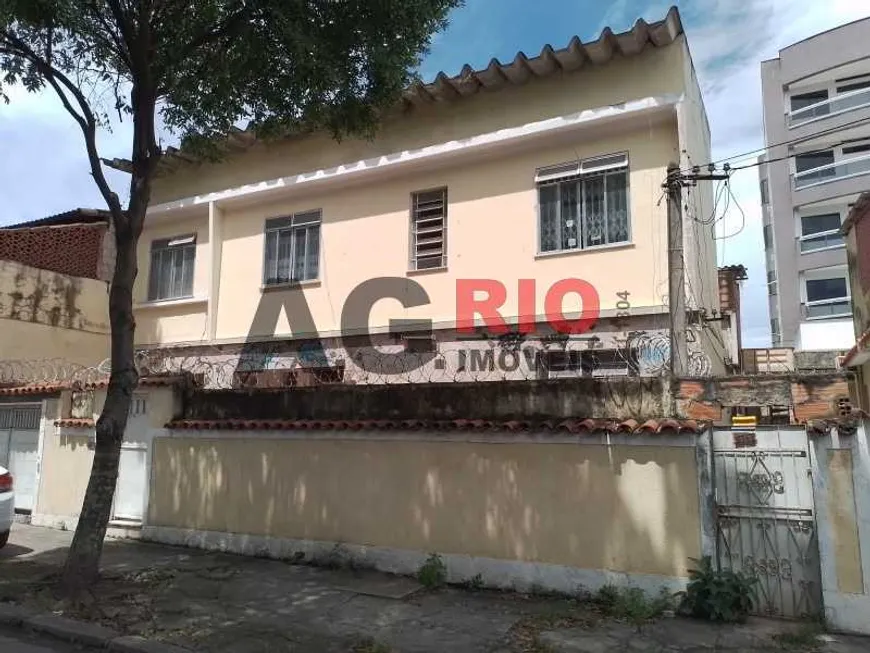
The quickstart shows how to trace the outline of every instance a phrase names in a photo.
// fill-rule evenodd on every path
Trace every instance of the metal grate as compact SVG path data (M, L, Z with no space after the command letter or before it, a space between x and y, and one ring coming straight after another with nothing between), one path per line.
M412 198L412 258L411 263L412 269L420 270L446 267L446 228L447 206L447 188L430 191L413 193Z
M41 413L41 406L37 405L32 407L0 407L0 429L38 430Z

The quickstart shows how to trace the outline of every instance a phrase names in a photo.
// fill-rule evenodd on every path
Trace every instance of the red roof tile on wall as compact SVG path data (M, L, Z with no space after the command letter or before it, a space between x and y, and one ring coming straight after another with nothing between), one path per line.
M413 420L276 420L228 419L224 420L178 420L167 423L167 428L181 430L341 430L364 431L369 430L422 431L526 432L537 431L579 434L605 433L650 434L678 433L699 434L706 428L706 424L692 420L679 420L671 419L651 420L641 423L635 420L620 421L601 419L575 419L537 422L523 421L492 421L480 419L462 419L435 421Z
M95 420L88 418L65 418L61 419L55 420L54 425L63 428L93 428L95 425Z

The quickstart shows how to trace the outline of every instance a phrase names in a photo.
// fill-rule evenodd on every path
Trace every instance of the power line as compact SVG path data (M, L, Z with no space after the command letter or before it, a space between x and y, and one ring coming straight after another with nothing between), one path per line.
M725 162L748 157L755 154L759 154L777 147L791 145L802 142L832 133L838 132L850 127L865 123L870 122L870 118L865 118L867 117L848 122L836 127L832 127L825 130L819 131L807 136L788 140L754 149L744 153L727 157L699 166L693 166L693 168L707 168L712 165L715 166ZM782 158L778 158L752 164L731 168L733 170L743 169L764 163L770 163L775 161L782 160ZM820 150L816 150L806 153L813 153L819 151L825 151L830 148L824 148ZM680 171L690 173L691 169ZM795 155L789 155L788 158Z

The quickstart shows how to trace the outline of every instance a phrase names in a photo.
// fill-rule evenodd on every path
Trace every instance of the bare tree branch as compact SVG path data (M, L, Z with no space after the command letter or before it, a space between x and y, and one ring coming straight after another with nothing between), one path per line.
M5 30L0 33L0 37L12 45L14 51L36 67L58 96L67 112L76 120L84 136L91 172L99 189L111 212L116 224L122 223L125 218L118 196L111 189L106 179L96 145L97 121L86 99L78 87L70 81L68 77L49 64L11 31ZM73 97L79 108L74 107L67 92Z

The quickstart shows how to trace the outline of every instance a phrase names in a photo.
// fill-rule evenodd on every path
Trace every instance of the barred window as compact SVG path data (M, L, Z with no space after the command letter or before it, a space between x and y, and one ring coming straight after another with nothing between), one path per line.
M290 216L267 220L265 230L265 248L264 285L274 285L284 283L304 281L317 279L319 272L320 238L321 210L314 210L294 214Z
M151 301L192 297L196 246L196 235L187 235L169 239L156 240L152 242L151 249L148 296Z
M411 226L411 259L410 264L412 270L420 270L446 267L447 263L446 253L447 211L447 189L443 188L430 191L412 193Z
M539 248L541 252L557 252L630 242L630 229L628 159L627 154L616 154L538 169L536 176L539 196Z

